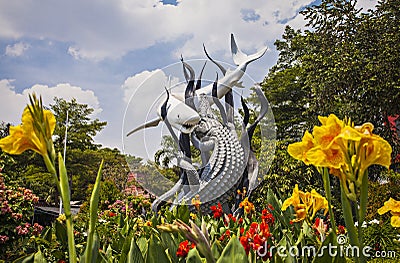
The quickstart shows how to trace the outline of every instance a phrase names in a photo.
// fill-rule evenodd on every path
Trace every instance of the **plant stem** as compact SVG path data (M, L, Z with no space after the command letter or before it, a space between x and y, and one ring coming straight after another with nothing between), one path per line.
M366 212L367 208L368 196L368 170L366 170L363 176L362 182L360 190L360 199L359 216L358 236L359 242L362 247L360 247L361 250L363 247L363 236L362 225L365 219Z
M323 180L326 196L328 203L328 207L331 223L333 232L336 234L337 230L333 211L332 209L331 200L331 192L329 175L328 170L327 168L322 168L322 171L319 172L322 173Z
M64 162L60 154L58 155L60 182L61 196L63 203L64 211L66 219L67 234L68 240L69 262L76 263L77 261L76 251L75 247L74 234L72 218L70 207L70 199L69 184L68 180L67 173Z
M358 248L359 256L361 257L354 257L356 263L361 262L359 263L364 263L367 261L366 260L362 252L362 248L359 241L358 236L357 230L354 225L353 214L352 216L352 211L349 200L346 195L343 188L344 187L341 183L341 201L343 210L343 214L346 226L348 233L350 244L352 246L354 246ZM363 222L359 222L360 225Z

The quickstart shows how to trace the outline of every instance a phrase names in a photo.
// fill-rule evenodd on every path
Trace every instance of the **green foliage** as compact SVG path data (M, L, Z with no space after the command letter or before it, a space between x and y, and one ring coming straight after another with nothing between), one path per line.
M366 220L369 221L375 219L380 219L387 220L390 216L390 214L378 215L377 210L385 204L383 203L391 197L397 200L400 200L400 173L396 173L392 171L388 171L382 175L381 180L375 181L370 181L368 191L368 203L366 216Z
M97 119L93 120L89 116L94 113L94 109L89 107L89 105L77 103L76 98L69 101L63 100L65 99L54 97L54 104L51 104L50 107L54 114L57 121L54 133L55 138L56 138L54 143L56 150L62 152L64 148L65 128L67 121L67 111L68 113L68 122L67 149L77 149L82 150L89 149L93 150L99 148L99 145L94 144L94 136L103 129L107 122L101 122Z
M319 192L323 192L323 185L321 175L316 171L314 167L305 165L304 163L294 159L287 153L287 147L291 141L280 141L276 141L275 158L269 170L260 163L260 174L265 174L262 182L252 196L252 200L260 207L265 207L265 197L269 189L282 196L290 196L295 185L298 184L300 189L308 190L315 189Z
M66 166L68 167L69 177L72 178L72 200L83 200L87 199L88 195L86 190L88 186L94 183L96 176L96 170L101 160L104 159L104 179L114 183L114 184L119 191L125 189L128 177L129 169L124 157L119 151L115 149L113 150L106 148L95 150L89 150L89 149L82 151L79 149L72 149L67 152L66 161Z
M108 205L113 203L117 201L118 200L122 199L123 195L122 193L117 187L114 181L109 180L105 180L101 182L100 195L99 193L100 199L99 207L103 210L107 209ZM87 196L90 196L90 194L93 190L94 185L90 185L87 189ZM89 201L89 199L86 200Z
M375 220L378 222L371 222L365 223L366 227L363 230L366 246L370 246L373 250L378 251L384 251L386 254L390 251L394 251L399 259L400 257L400 246L399 235L400 231L393 228L390 224L390 220L383 221Z
M354 7L356 1L334 0L325 0L319 5L306 8L302 13L311 29L304 32L296 31L290 27L286 28L283 39L275 43L279 52L278 64L273 67L263 83L263 88L269 100L272 104L277 123L279 139L289 138L297 139L302 135L298 133L300 127L306 128L312 126L314 121L310 119L318 115L327 115L333 112L340 117L351 116L354 123L363 123L368 121L374 124L378 134L384 137L393 147L393 157L399 153L399 139L394 136L388 124L388 116L394 116L400 113L399 95L400 79L400 60L399 56L400 42L400 26L398 22L400 1L387 0L379 2L376 11L369 11L362 13Z

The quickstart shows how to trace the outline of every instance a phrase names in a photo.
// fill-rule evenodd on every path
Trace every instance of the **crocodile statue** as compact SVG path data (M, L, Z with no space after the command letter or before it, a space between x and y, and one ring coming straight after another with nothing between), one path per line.
M192 199L198 196L202 202L201 208L204 213L209 212L209 206L218 202L224 204L228 196L235 192L244 172L246 165L245 156L245 152L240 142L234 134L218 120L217 116L212 111L206 95L202 94L199 99L199 105L198 109L201 120L195 127L191 137L194 146L202 152L213 152L204 167L199 172L184 155L177 156L177 164L186 172L189 185L189 191L178 194L178 199L174 202L190 204ZM157 210L160 203L173 197L179 190L183 191L184 184L179 180L172 189L156 199L152 205L153 210Z
M247 130L242 132L243 136L239 139L235 131L233 125L227 117L226 111L233 103L231 100L225 110L216 96L217 84L217 80L213 86L213 99L225 121L221 122L218 117L211 109L210 100L206 94L200 94L198 100L198 105L195 109L199 112L200 119L199 123L194 126L194 130L190 135L190 141L196 148L200 150L203 167L202 169L196 169L191 162L190 157L190 150L187 146L190 142L184 142L185 137L178 138L173 130L166 117L168 113L167 107L169 98L169 93L162 107L162 116L170 132L174 139L178 144L181 151L176 157L178 165L181 169L181 175L179 181L168 191L156 199L152 205L152 210L157 211L164 202L175 198L174 203L177 204L183 203L190 204L193 198L199 198L201 202L201 209L203 213L210 213L210 206L219 202L227 213L237 210L238 204L231 208L227 205L227 200L235 194L238 189L245 187L249 188L248 195L254 188L255 180L257 176L258 163L250 147L250 142L255 127L264 116L268 110L266 98L259 87L254 88L261 102L262 107L259 116L256 120ZM248 125L248 114L249 112L242 98L242 104L245 114L244 126ZM190 89L193 85L188 84L186 93L190 95ZM187 105L191 104L188 96ZM186 63L186 67L191 68Z

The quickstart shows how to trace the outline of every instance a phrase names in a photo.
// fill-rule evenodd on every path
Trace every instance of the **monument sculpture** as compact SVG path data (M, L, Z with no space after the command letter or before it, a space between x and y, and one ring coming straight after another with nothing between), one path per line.
M228 199L235 197L238 189L245 189L248 197L257 185L258 167L258 162L252 150L251 141L256 127L268 111L268 102L260 87L256 85L254 89L261 104L259 115L253 123L249 126L250 112L243 98L240 98L244 114L241 135L237 134L234 123L234 102L232 88L235 86L242 87L241 79L245 73L248 64L264 55L267 47L252 55L247 55L240 51L232 33L231 38L231 48L233 59L237 67L233 70L227 70L222 65L211 58L204 47L206 57L221 70L223 77L218 80L218 73L215 82L201 88L201 79L205 64L196 83L194 69L182 59L183 69L187 84L184 94L172 94L166 88L167 98L157 109L159 117L140 126L128 133L128 135L145 128L156 126L163 121L177 144L179 151L176 155L177 164L180 168L180 178L170 190L155 199L151 207L156 212L166 201L172 201L176 204L184 203L190 205L193 199L198 199L202 202L200 208L204 214L210 212L210 206L220 202L226 213L238 211L239 202L243 196L236 196L236 201L231 208L228 204ZM201 151L201 168L197 168L192 164L191 145ZM219 112L214 111L211 107L214 103ZM180 134L175 134L174 127ZM220 99L224 99L224 106Z

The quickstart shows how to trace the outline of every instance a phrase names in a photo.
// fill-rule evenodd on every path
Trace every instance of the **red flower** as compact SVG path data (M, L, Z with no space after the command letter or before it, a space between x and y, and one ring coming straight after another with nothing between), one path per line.
M226 238L230 238L230 230L228 230L230 229L226 230L224 234L222 234L219 240L222 241Z
M241 244L242 244L247 254L250 249L250 248L255 251L257 251L260 249L265 249L266 243L267 245L267 240L272 236L269 230L269 224L267 223L268 219L270 221L271 217L266 214L268 213L264 212L262 213L267 217L263 219L261 223L253 222L250 225L248 230L245 235L240 237ZM241 228L240 232L242 236L244 232L244 228Z
M261 217L263 222L268 223L266 224L272 225L274 223L275 219L272 214L271 214L269 210L265 209L262 210L262 215Z
M336 234L345 234L346 232L346 230L344 226L340 225L339 224L337 231L338 233Z
M244 218L239 218L238 223L238 224L242 224L244 220L242 219Z
M259 225L260 227L260 234L264 237L268 239L271 235L269 229L269 225L263 222Z
M109 217L113 217L117 215L116 213L110 211L108 214Z
M228 218L234 222L236 222L236 216L235 218L232 214L228 214Z
M241 236L239 240L240 240L240 242L244 248L247 255L248 255L250 250L250 246L248 238L245 236Z
M191 249L195 247L195 244L190 244L188 240L186 240L180 243L178 248L176 254L178 257L186 257L190 250Z
M255 234L253 238L253 241L252 246L253 250L257 251L259 247L263 246L265 243L265 241L266 239L257 234Z
M212 210L214 218L216 219L222 217L223 213L222 207L220 203L219 201L217 206L211 206L210 209Z

